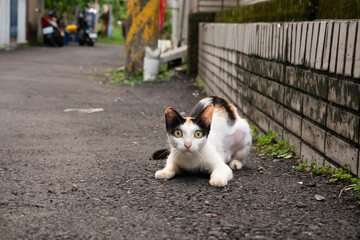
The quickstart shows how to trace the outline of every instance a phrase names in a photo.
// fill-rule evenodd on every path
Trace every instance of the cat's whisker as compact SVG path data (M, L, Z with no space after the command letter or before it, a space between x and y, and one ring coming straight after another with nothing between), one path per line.
M200 151L199 151L194 152L199 156L200 161L202 165L205 165L205 160Z

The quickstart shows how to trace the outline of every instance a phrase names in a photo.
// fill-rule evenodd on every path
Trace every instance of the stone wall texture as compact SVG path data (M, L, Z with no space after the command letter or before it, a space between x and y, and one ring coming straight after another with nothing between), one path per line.
M206 89L209 93L226 98L235 104L242 115L262 130L272 129L295 146L297 156L308 162L317 162L319 166L329 165L335 168L349 163L351 172L356 175L360 176L360 24L360 20L336 21L329 20L325 21L285 23L220 24L214 23L200 23L199 34L199 57L198 74L205 84Z

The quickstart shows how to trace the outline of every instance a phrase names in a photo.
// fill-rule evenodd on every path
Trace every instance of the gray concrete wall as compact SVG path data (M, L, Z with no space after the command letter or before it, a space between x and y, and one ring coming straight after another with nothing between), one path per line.
M336 166L341 166L348 163L353 174L360 175L360 126L360 107L360 21L355 21L324 21L288 23L220 24L200 24L199 47L199 75L204 82L209 93L228 99L236 104L240 113L263 131L271 129L282 135L280 138L288 140L295 146L297 156L308 162L317 162L319 166L327 165Z

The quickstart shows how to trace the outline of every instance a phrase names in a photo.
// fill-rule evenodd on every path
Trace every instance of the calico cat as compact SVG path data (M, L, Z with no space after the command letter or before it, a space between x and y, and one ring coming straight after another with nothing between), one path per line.
M183 170L194 172L205 172L210 173L210 186L223 187L234 177L231 169L238 170L243 167L244 161L251 149L252 138L249 124L244 119L240 118L235 107L227 101L221 98L213 96L201 100L192 110L189 117L182 117L178 112L171 108L167 108L165 112L166 130L170 147L170 151L160 150L152 154L154 159L163 158L167 156L166 165L163 169L156 172L155 178L160 179L170 179Z

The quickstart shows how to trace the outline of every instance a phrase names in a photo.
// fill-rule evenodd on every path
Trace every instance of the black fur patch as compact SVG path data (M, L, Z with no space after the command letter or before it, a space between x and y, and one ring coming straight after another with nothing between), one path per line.
M236 117L234 113L231 108L231 106L229 102L221 98L213 96L212 99L213 105L216 106L223 107L225 109L228 116L228 120L230 125L233 125L235 123Z
M152 159L156 160L161 159L166 159L169 154L170 154L170 150L168 149L161 149L156 151L155 151L152 156Z
M201 118L202 113L204 112L206 108L204 108L196 117L191 119L195 124L199 126L204 135L205 136L207 137L209 135L211 127L212 126L204 122Z
M204 136L207 137L209 135L211 127L211 125L208 125L202 122L201 120L197 119L191 119L191 121L192 121L197 125L198 125L200 129L203 133Z
M184 124L186 120L176 111L172 109L172 110L174 113L174 115L165 115L166 127L167 132L170 134L174 134L174 132L180 125Z

